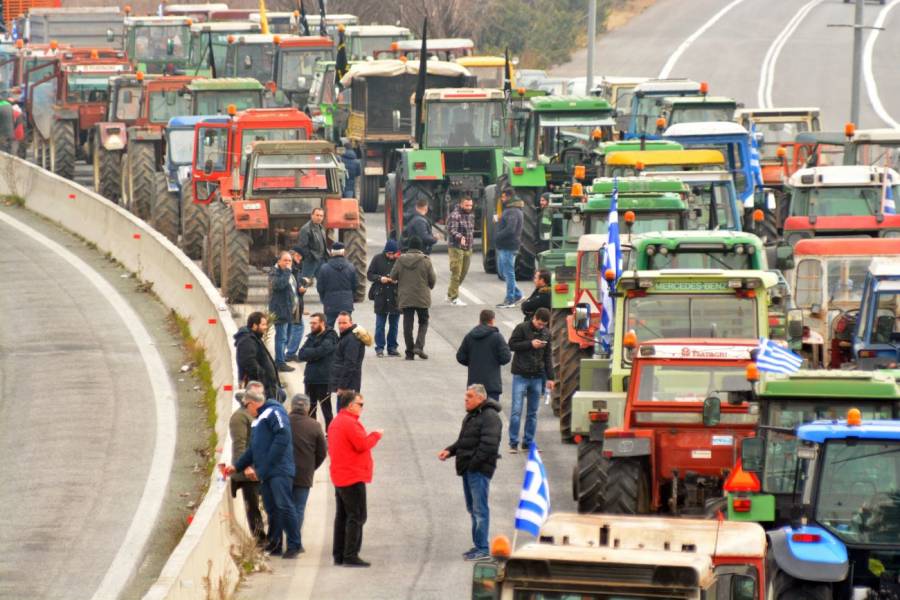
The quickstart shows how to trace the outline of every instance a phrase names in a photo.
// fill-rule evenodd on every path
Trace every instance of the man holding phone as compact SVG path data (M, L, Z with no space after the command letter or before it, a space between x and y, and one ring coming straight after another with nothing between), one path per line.
M512 405L509 423L509 435L510 453L515 454L519 451L519 434L523 402L527 395L527 409L521 449L527 451L534 439L537 423L537 415L544 386L552 390L554 386L554 376L552 364L549 328L550 312L547 308L543 307L536 310L532 318L516 326L509 339L508 345L514 354L512 362Z

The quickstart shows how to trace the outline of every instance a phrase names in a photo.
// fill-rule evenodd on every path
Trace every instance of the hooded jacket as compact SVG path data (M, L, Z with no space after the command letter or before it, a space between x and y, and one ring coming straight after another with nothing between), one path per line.
M241 472L247 467L252 465L261 482L276 477L294 477L295 471L292 447L292 435L288 416L280 402L269 399L260 407L258 416L251 425L250 446L234 464L237 471Z
M236 351L239 380L244 384L252 380L259 381L264 385L267 398L277 398L278 389L281 385L275 363L265 344L262 339L245 326L240 328L234 336Z
M328 328L320 334L310 333L298 353L299 360L306 363L304 371L304 384L330 384L331 370L334 356L338 343L338 335L332 328Z
M530 320L538 308L544 307L549 310L552 309L552 299L550 286L543 286L545 287L536 288L532 293L520 306L526 320Z
M388 257L385 252L381 252L372 259L367 271L367 278L371 283L369 297L374 303L374 313L379 314L395 314L399 313L397 293L397 284L393 283L383 284L380 280L382 276L389 277L396 262Z
M512 374L530 378L543 377L549 380L553 380L554 376L551 358L551 348L549 328L545 327L540 330L535 329L531 320L516 325L509 339L509 347L514 353L511 370ZM531 341L535 339L540 339L548 343L541 348L534 348Z
M390 277L398 282L398 305L401 310L405 308L429 308L431 304L431 291L436 285L436 275L429 257L419 250L413 249L401 255L392 269Z
M460 476L468 472L478 472L490 477L494 474L499 453L499 449L502 433L502 424L499 414L501 407L498 402L488 399L477 408L467 413L463 420L460 432L457 441L445 449L452 455L456 457L456 473Z
M524 203L520 200L512 200L505 205L500 219L494 231L493 241L496 249L511 251L518 251L520 247L523 228L524 226L524 218L522 210Z
M320 269L316 284L325 313L352 312L354 307L353 302L354 292L357 285L357 275L355 267L343 256L336 256L329 259Z
M437 238L433 234L433 227L431 222L424 216L415 212L407 223L404 230L404 238L407 245L409 239L415 236L422 240L424 253L430 255L433 245L437 242Z
M464 338L456 354L456 358L459 363L468 367L468 378L467 385L480 384L484 386L489 395L499 396L502 392L501 366L509 363L511 359L511 351L499 329L493 326L479 324L471 330Z
M311 488L313 484L314 474L324 460L327 454L327 447L324 433L318 422L304 411L292 410L289 417L292 434L292 449L295 468L294 487L302 487Z
M362 364L365 354L365 348L372 344L372 337L368 332L357 324L353 325L340 334L331 369L331 386L332 392L340 389L360 391L361 387Z
M373 432L367 434L364 427L359 421L359 417L351 413L346 409L341 409L332 421L328 429L328 451L330 459L330 473L332 482L335 487L344 487L360 483L371 483L373 475L373 462L370 450L381 440L381 434Z

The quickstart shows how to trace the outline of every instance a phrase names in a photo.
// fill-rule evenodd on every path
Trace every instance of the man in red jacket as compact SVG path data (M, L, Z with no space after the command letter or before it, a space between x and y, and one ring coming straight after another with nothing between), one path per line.
M363 526L366 520L366 484L372 481L373 465L371 450L381 439L383 431L379 429L367 434L359 420L364 404L364 397L355 391L342 391L338 396L338 413L328 428L328 451L330 459L330 475L336 491L336 512L333 539L333 555L335 564L351 567L370 567L369 563L359 557L362 539Z

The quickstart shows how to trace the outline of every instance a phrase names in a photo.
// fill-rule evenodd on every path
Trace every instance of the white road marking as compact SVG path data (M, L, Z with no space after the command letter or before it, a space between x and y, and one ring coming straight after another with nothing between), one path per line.
M762 63L758 88L758 106L764 108L770 108L774 107L772 95L776 65L781 52L786 43L812 9L825 0L811 0L802 6L788 22L784 29L778 35L769 47Z
M156 432L152 459L141 498L125 536L106 574L93 596L94 600L117 598L136 570L146 544L154 526L166 492L173 463L176 438L176 423L175 394L163 361L141 319L113 286L81 259L65 248L35 230L4 213L0 213L1 220L52 251L81 273L108 301L130 334L139 350L153 390L156 413Z
M500 319L501 323L510 328L511 329L513 329L519 324L509 319Z
M482 305L486 303L476 296L476 295L460 285L459 293L467 298L471 302L475 304Z
M875 43L880 33L879 29L872 29L866 41L863 56L863 74L867 93L875 113L889 126L893 128L900 128L900 123L893 119L884 106L879 95L877 84L873 72L872 61ZM877 28L883 27L886 20L891 10L899 4L900 0L893 0L880 11L873 25Z
M745 0L734 0L714 15L682 42L670 56L658 75L660 79L668 78L675 65L685 51L702 35L727 13Z

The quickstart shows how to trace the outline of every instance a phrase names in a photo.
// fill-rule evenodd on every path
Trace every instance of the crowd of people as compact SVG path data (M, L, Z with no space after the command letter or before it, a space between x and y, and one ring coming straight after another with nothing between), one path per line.
M297 245L281 255L269 273L269 313L252 312L235 336L239 377L245 391L239 395L241 406L231 418L233 464L222 468L231 477L232 494L242 493L249 527L259 543L269 554L291 559L304 552L301 533L305 509L316 470L329 456L330 477L336 493L332 552L335 565L366 568L370 564L360 557L363 526L366 520L366 485L372 481L372 450L382 438L382 430L367 432L360 421L364 403L361 387L366 348L374 345L376 358L400 357L399 332L401 314L405 360L428 359L425 347L436 274L429 255L440 237L428 219L428 202L419 202L399 241L390 238L368 266L366 277L375 317L374 337L353 320L357 275L340 242L328 241L323 225L324 212L317 208L300 232ZM526 299L515 283L515 262L523 226L520 200L504 190L504 209L494 228L499 276L506 281L506 294L498 308L520 307L524 317L507 340L495 324L496 313L488 308L480 312L478 324L463 337L456 354L457 362L467 368L466 413L457 439L437 454L441 462L453 456L471 521L472 547L462 555L467 561L488 557L490 483L502 443L501 399L503 367L510 364L512 383L507 450L513 454L528 450L534 441L541 398L555 386L549 332L550 308L550 273L535 272L533 293ZM474 234L473 200L463 196L450 214L446 225L450 270L447 304L464 305L458 296L470 264ZM302 363L304 391L288 399L280 374L296 370L289 363ZM304 295L315 284L323 310L309 315L309 332L304 325ZM274 320L274 353L265 345L270 318ZM267 529L259 507L260 497L268 519ZM332 394L336 396L337 412L333 413ZM316 419L321 410L325 430Z

